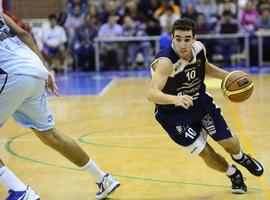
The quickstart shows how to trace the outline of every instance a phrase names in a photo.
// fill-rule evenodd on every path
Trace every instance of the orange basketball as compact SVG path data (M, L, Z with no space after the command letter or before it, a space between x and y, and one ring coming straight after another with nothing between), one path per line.
M222 81L221 86L222 92L225 97L226 98L233 102L240 102L244 101L250 97L252 93L254 88L252 79L251 79L250 75L249 75L242 71L233 71Z

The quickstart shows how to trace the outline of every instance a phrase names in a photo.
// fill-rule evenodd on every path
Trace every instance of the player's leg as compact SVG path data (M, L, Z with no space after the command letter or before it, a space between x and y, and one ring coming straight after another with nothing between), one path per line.
M54 149L75 164L83 169L88 172L98 185L100 190L97 194L97 198L103 198L107 196L121 184L113 178L110 174L105 173L101 170L98 167L93 160L91 160L84 150L71 138L61 133L56 129L54 127L54 122L51 110L49 106L45 92L45 81L33 78L33 84L35 87L30 97L26 98L28 100L23 102L13 115L13 117L16 121L16 122L25 127L31 128L42 142Z
M221 154L216 153L212 147L207 143L206 143L205 147L199 154L199 156L203 159L207 166L213 169L222 173L225 173L230 179L232 183L231 189L232 193L238 194L242 194L247 192L247 186L245 185L243 177L241 171L238 169L233 165L229 165L225 158L220 155Z
M9 196L5 199L8 200L40 200L40 199L39 195L35 193L35 192L31 187L24 184L9 168L5 165L1 159L0 160L0 182L4 187L8 189Z
M240 147L240 145L238 139L236 135L233 135L231 138L225 139L218 141L218 142L231 156L234 161L243 166L252 174L256 176L260 176L262 175L264 171L264 167L263 166L259 161L247 154L243 152L243 151Z
M202 124L204 128L212 138L220 144L231 156L236 162L247 168L250 172L251 173L256 176L260 176L262 175L264 170L262 165L259 161L244 153L240 146L239 140L238 139L236 135L232 135L222 115L221 114L220 109L217 109L212 112L204 116L203 121L202 119Z
M226 174L231 180L232 184L232 193L244 193L248 190L243 180L241 172L233 165L229 165L225 159L220 155L216 153L206 141L206 135L201 128L201 124L187 125L177 125L177 119L174 124L173 117L169 118L171 120L166 120L167 117L159 113L156 113L156 118L158 121L167 132L171 138L185 150L194 155L199 155L203 159L207 166L213 169Z
M29 82L27 77L23 76L18 76L10 75L7 80L4 87L1 85L3 89L1 93L0 104L0 128L4 124L6 120L10 117L24 100L27 96L27 94L33 89L32 82ZM9 191L9 195L6 200L12 200L23 199L36 200L40 198L32 189L32 188L24 183L4 164L4 163L0 158L0 183ZM1 75L0 79L3 78Z
M86 153L73 139L63 134L55 128L51 128L51 129L43 131L39 131L35 129L32 129L38 137L42 142L55 150L61 154L72 162L79 167L80 167L89 173L90 175L95 181L99 187L100 191L96 194L98 198L104 198L113 192L116 188L120 186L120 183L113 178L109 173L104 173Z

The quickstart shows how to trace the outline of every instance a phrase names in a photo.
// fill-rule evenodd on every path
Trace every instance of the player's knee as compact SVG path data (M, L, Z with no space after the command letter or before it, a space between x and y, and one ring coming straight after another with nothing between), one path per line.
M57 146L61 143L61 139L62 140L60 135L58 134L54 128L44 131L42 131L34 130L34 131L39 138L42 142L49 146Z
M228 153L233 154L238 154L240 150L240 147L238 142L232 137L230 138L219 141L219 143Z
M216 158L217 155L215 151L208 145L207 144L203 150L199 155L206 163Z

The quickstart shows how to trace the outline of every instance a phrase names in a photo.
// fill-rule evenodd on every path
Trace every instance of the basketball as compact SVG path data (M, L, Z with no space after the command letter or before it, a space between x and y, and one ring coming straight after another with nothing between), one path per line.
M250 97L252 93L254 88L252 79L251 79L250 75L249 75L242 71L234 71L227 75L227 77L222 81L221 86L222 92L225 97L226 98L231 101L234 102L242 102L246 100Z

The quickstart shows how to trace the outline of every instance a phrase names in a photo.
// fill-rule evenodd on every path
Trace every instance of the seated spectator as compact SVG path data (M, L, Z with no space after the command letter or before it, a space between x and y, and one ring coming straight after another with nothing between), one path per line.
M196 34L201 35L207 34L211 33L211 30L209 24L207 24L204 14L200 13L199 12L196 21ZM211 62L212 61L212 57L214 52L214 44L215 40L211 39L200 39L200 41L204 44L207 49L208 60Z
M166 6L171 6L174 14L178 15L180 19L181 15L181 11L180 7L173 2L174 1L168 0L165 0L161 1L162 5L157 9L155 10L154 15L153 15L155 19L159 19L159 18L163 13L164 15L165 9L166 11Z
M232 54L236 52L238 43L238 40L234 38L230 38L232 39L219 39L217 42L217 52L218 52L223 56L224 62L225 65L229 65L231 64L230 59ZM221 17L221 19L216 28L216 32L220 34L225 34L238 33L239 29L238 23L232 18L232 13L229 11L224 11Z
M55 14L51 14L48 18L50 23L49 24L49 25L46 24L42 27L41 32L41 38L43 45L42 54L43 52L44 57L51 67L53 69L57 72L58 71L62 72L63 70L64 72L65 53L65 49L64 44L67 40L66 34L64 29L61 26L57 25L57 18ZM57 66L53 64L53 59L59 59L60 63L60 67L59 65L57 69Z
M101 24L107 23L109 16L114 15L118 17L118 20L121 20L123 13L123 12L121 8L119 0L108 0L103 2L102 8L100 12L100 20Z
M266 4L261 7L261 15L257 22L255 24L255 28L256 32L265 33L270 33L270 6ZM268 61L270 60L269 56L268 49L270 49L270 38L269 36L267 37L263 37L263 50L263 59L264 61Z
M217 6L215 0L198 0L198 4L196 5L195 6L196 11L204 14L204 15L206 19L207 25L208 23L211 27L215 25L217 21L218 14L217 13Z
M103 67L110 70L115 69L119 67L119 64L122 68L123 64L123 49L118 47L120 44L116 42L104 42L106 43L102 43L101 49L103 52L102 51L103 58L104 64L103 62ZM113 38L120 36L123 36L123 27L119 24L117 22L118 16L114 15L110 15L108 19L108 22L102 25L101 26L98 32L98 37Z
M65 21L64 26L67 32L68 40L68 49L67 47L68 53L69 53L73 52L72 51L73 44L72 43L74 40L75 30L79 27L84 23L84 15L80 13L80 6L75 6L73 14L68 13L68 15Z
M166 5L165 8L165 10L163 14L159 17L160 25L162 29L167 28L168 25L169 29L175 21L180 18L180 16L174 13L173 10L172 6L170 5Z
M207 24L204 14L200 13L199 12L196 20L196 33L199 34L209 34L211 31L209 25L210 24Z
M75 7L78 6L80 7L80 12L81 14L85 14L88 10L88 0L66 0L67 13L68 12L72 14L74 14Z
M196 5L198 2L198 0L181 0L180 2L180 6L182 13L186 13L188 9L188 4Z
M192 19L194 21L196 21L198 13L197 12L195 9L194 5L190 3L187 4L186 12L183 13L182 17L184 17Z
M222 0L218 5L218 16L221 16L224 11L227 10L225 11L229 11L231 12L233 17L236 18L237 16L237 12L236 3L235 5L234 0Z
M252 35L255 29L255 23L258 19L259 18L259 14L254 5L253 2L249 1L248 1L242 13L241 19L241 23L242 29L243 31L248 33Z
M127 47L128 49L128 53L131 63L131 69L135 69L136 67L136 58L139 52L142 52L144 60L144 68L145 68L149 67L150 63L150 48L151 46L149 41L145 41L141 42L133 41L135 42L129 42ZM125 16L124 18L124 22L123 26L124 30L124 36L134 36L132 37L141 36L147 36L147 35L143 26L140 21L135 21L129 16Z
M269 32L270 30L270 6L268 5L264 5L266 6L261 7L261 15L257 21L256 21L255 25L255 29L256 31L265 32L265 31Z
M97 33L97 28L95 24L92 21L91 15L87 14L85 17L85 20L83 25L77 29L76 28L75 36L74 47L73 47L75 55L76 65L77 70L78 68L84 70L84 71L93 70L95 69L95 51L93 41L94 37L96 37Z

